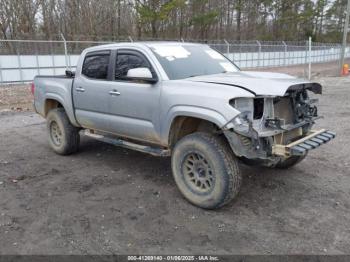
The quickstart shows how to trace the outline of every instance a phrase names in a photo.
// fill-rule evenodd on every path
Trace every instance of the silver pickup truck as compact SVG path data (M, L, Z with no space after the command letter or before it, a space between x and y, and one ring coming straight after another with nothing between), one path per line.
M310 97L309 93L321 94L322 88L320 84L298 79L285 74L254 72L243 72L223 55L206 45L186 43L160 42L107 44L83 50L77 65L76 72L67 71L65 76L36 76L33 82L35 111L46 118L49 142L54 151L65 156L78 150L80 133L113 144L159 156L171 156L173 176L179 189L186 199L192 203L203 208L214 209L222 206L231 200L238 194L241 184L240 162L250 165L261 165L279 168L289 168L305 158L309 150L314 149L334 138L336 134L325 129L317 130L312 129L314 122L319 116L315 105L316 99Z

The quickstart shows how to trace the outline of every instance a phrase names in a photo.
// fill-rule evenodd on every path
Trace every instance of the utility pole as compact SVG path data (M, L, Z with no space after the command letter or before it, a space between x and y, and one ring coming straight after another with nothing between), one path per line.
M311 61L312 45L312 38L310 35L308 43L309 50L308 48L308 80L311 80Z
M349 24L350 6L350 0L348 0L347 7L346 15L343 32L343 39L341 52L340 61L340 68L339 72L341 75L342 68L344 64L345 58L345 52L347 45L347 36L349 29Z

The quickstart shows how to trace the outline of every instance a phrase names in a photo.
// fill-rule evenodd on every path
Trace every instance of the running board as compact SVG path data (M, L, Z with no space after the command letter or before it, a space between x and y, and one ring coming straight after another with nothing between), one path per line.
M333 132L323 129L322 130L316 131L312 131L306 136L305 137L298 140L287 145L276 144L272 146L272 153L275 155L286 157L292 156L294 155L298 156L303 155L307 153L307 151L314 149L326 143L335 138L336 134Z
M117 138L114 138L106 136L99 134L92 133L88 130L85 130L84 135L85 135L99 141L129 149L149 154L156 156L164 156L162 157L170 156L170 150L154 147L142 145L134 143Z

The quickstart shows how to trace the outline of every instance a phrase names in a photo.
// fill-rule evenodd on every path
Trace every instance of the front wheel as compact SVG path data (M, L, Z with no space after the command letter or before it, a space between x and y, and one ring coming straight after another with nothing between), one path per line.
M47 127L50 147L57 153L62 155L66 155L74 153L78 150L80 140L79 129L71 124L63 108L57 108L49 111L47 118Z
M304 160L307 155L308 154L305 154L301 156L292 156L284 160L282 160L274 167L281 169L287 169L296 165L299 163L303 160Z
M175 181L179 189L186 199L193 204L202 208L211 209L219 208L232 200L238 193L240 189L242 177L240 171L237 161L227 144L222 141L219 137L205 133L197 132L184 137L176 144L172 154L172 170Z

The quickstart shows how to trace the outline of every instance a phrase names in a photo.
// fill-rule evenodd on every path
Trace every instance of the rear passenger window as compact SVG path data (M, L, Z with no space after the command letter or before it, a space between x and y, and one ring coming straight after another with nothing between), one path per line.
M88 54L85 59L83 64L82 73L84 75L90 78L96 79L100 79L102 80L107 79L108 73L109 57L111 56L108 54L92 54L90 55Z

